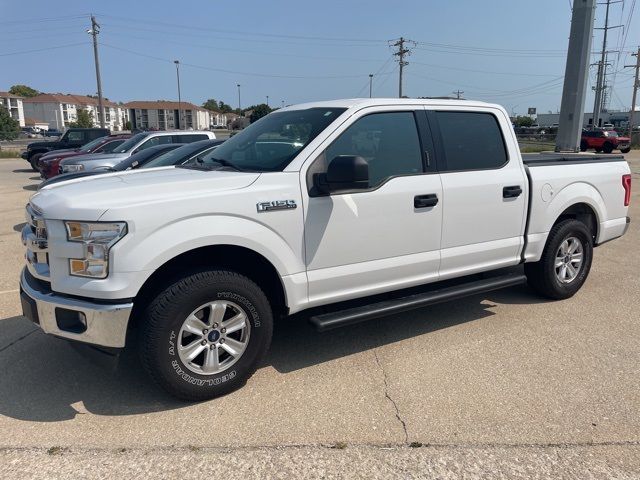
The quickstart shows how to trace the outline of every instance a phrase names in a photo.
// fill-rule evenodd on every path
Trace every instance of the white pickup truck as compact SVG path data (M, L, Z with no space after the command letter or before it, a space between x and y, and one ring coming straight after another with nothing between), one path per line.
M394 99L354 99L303 104L280 109L248 127L194 165L114 173L54 184L35 193L27 206L27 224L22 233L27 262L20 279L23 313L47 333L108 350L122 348L135 337L143 365L158 384L177 397L195 401L218 396L243 385L256 369L270 346L274 318L303 311L319 331L528 281L537 292L555 300L574 295L585 282L591 266L593 247L625 234L631 185L630 168L622 156L582 154L521 156L507 113L501 106L469 101Z

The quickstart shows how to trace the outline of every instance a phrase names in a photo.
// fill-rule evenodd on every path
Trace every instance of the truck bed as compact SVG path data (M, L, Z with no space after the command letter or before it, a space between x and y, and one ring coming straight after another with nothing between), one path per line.
M600 163L609 162L620 162L625 161L624 156L620 154L616 155L612 154L571 153L534 153L530 154L522 154L524 164L531 167L576 164Z

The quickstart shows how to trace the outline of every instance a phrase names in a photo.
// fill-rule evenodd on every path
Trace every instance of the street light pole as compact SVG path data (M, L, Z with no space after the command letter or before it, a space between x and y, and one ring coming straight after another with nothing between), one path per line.
M241 108L241 85L239 84L237 84L238 92L238 107L239 115L243 114L242 113Z
M285 104L285 102L286 101L282 100L282 108L284 108Z
M372 98L372 84L373 74L369 74L369 98Z
M179 66L179 62L178 60L174 60L174 64L176 65L177 82L178 96L178 111L178 118L179 128L180 130L184 129L183 126L184 119L182 114L181 95L180 83Z
M268 107L269 105L269 97L267 94L266 99L266 103Z

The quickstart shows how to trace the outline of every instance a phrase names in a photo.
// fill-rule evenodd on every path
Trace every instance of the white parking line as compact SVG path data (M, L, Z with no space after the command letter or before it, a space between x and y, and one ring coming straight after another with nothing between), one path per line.
M0 294L15 293L19 292L19 289L14 289L12 290L0 291Z

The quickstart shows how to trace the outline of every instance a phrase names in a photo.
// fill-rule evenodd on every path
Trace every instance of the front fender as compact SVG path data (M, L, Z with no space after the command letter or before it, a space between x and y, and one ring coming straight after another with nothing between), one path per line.
M132 235L124 238L113 248L114 272L148 272L147 276L170 260L181 254L201 247L217 245L231 245L248 248L263 256L273 265L281 276L290 275L304 271L302 245L286 239L264 224L247 218L224 215L207 215L186 218L175 223L167 224L151 232L135 231L135 225L130 225Z

